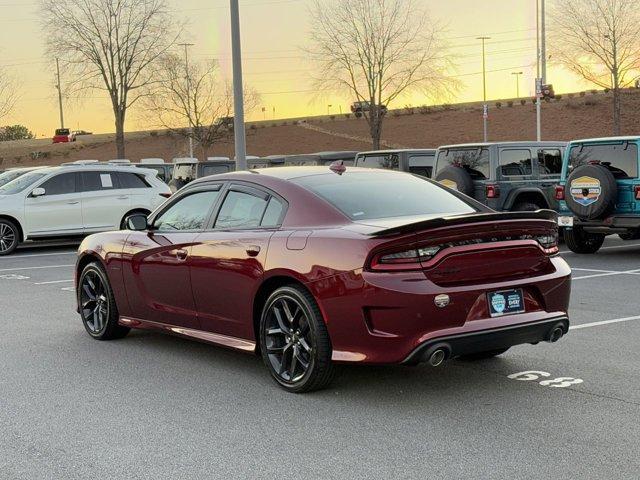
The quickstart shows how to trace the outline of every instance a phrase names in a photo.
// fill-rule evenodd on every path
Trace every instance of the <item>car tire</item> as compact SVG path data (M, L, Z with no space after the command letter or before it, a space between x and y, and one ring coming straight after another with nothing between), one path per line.
M119 314L113 293L107 276L102 266L96 262L91 262L85 267L80 275L77 286L77 298L79 310L84 327L91 337L97 340L110 340L122 338L128 334L131 329L118 324Z
M495 357L503 354L510 349L508 346L507 348L491 350L490 351L480 352L472 354L460 356L459 359L466 361L474 361L487 359Z
M624 233L620 233L619 236L622 240L628 241L632 240L636 240L640 239L640 231L636 230L632 230Z
M531 202L522 202L515 204L511 211L535 211L544 208L535 203Z
M312 295L300 286L292 284L278 288L268 297L262 312L259 327L259 338L261 355L272 377L281 387L290 392L301 393L323 389L332 381L334 374L334 367L331 360L332 348L328 332L320 310Z
M6 219L0 219L0 256L9 255L15 251L20 241L20 231L15 223Z
M597 252L603 244L605 238L605 234L585 232L582 228L575 227L570 229L564 229L564 239L567 246L572 252L580 254L592 254Z
M581 219L592 220L606 217L614 208L618 195L618 189L616 179L610 170L603 165L597 164L587 164L575 168L569 176L567 180L565 199L568 209Z
M453 189L468 196L473 197L474 191L474 186L472 177L464 168L457 166L451 165L446 167L437 174L435 180L445 186Z

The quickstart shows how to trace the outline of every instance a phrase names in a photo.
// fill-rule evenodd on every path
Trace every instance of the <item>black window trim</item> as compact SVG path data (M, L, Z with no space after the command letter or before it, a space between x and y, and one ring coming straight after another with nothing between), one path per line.
M209 232L253 231L258 230L277 230L281 228L289 208L289 203L281 196L275 192L267 188L257 184L241 181L234 181L227 184L221 194L215 210L206 224L205 230ZM259 225L255 227L217 228L215 226L218 216L225 199L230 191L245 193L263 198L267 203L261 219L261 223L271 198L278 200L283 206L283 210L276 226L265 226Z
M564 160L564 149L561 147L556 147L553 146L549 147L542 147L538 149L536 157L537 160L539 176L542 177L556 177L560 175L562 171ZM544 156L544 151L558 151L560 156L560 166L561 168L559 173L544 173L543 168L543 163L541 160L541 155Z
M37 188L44 188L43 185L54 178L63 175L71 174L75 176L75 191L67 193L59 194L47 194L45 188L45 193L44 197L51 196L78 194L82 193L81 186L81 177L78 171L70 172L59 171L52 174L48 176L43 179L41 179L40 183L30 189L32 191ZM33 196L30 192L29 197Z
M193 194L212 191L220 192L216 200L210 208L206 215L202 227L198 229L180 230L163 230L152 228L148 231L152 233L187 233L202 232L206 230L209 223L214 212L216 212L220 205L220 200L225 193L227 184L224 182L213 182L203 185L199 185L182 190L171 197L171 201L164 205L162 209L155 212L149 216L149 225L154 225L157 219L165 213L169 209L184 198Z
M504 147L499 149L498 152L497 165L499 172L501 178L529 178L535 176L534 167L534 157L532 152L532 148L530 146L514 147ZM503 166L501 162L502 160L502 153L509 151L528 151L531 164L531 174L513 175L504 175L502 168ZM537 159L537 153L536 156Z

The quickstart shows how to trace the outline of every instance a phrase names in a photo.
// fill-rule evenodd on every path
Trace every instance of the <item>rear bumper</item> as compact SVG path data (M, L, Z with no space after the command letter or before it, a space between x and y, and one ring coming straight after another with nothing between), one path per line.
M569 328L569 319L565 316L555 318L543 321L516 325L511 325L504 327L431 339L421 344L408 355L402 363L407 364L419 363L428 359L433 352L440 348L446 351L449 358L495 350L503 349L522 344L534 344L544 341L550 341L552 332L557 328L562 328L563 335L567 333Z
M615 233L618 231L624 231L630 229L636 229L640 228L640 215L615 215L599 220L584 220L574 217L574 226L579 226L590 232L599 233Z

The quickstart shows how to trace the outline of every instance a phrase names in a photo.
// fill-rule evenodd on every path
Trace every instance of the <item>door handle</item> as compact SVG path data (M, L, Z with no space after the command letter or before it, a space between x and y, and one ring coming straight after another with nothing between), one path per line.
M70 201L66 203L69 205L75 205L79 203L79 201Z
M182 249L175 251L176 258L180 260L185 260L188 256L188 251L183 249Z
M118 196L120 197L116 197L121 200L125 200L129 198L128 196Z
M261 249L260 246L255 245L251 245L247 247L246 252L249 256L254 257L256 257L259 253Z

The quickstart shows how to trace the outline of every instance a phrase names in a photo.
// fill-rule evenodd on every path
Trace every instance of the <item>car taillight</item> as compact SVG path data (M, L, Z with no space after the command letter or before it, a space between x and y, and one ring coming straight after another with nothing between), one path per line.
M500 194L499 186L495 185L487 185L486 188L486 198L498 198Z
M636 200L640 200L640 185L635 185L634 188L635 198Z
M557 254L559 250L558 245L558 233L556 232L545 235L536 236L535 238L536 240L548 255Z
M558 200L564 200L565 198L565 190L564 186L560 185L557 185L555 188L555 199Z
M165 198L170 198L172 194L170 193L160 193L160 197L161 196Z
M404 250L393 252L387 252L376 255L371 262L371 268L375 270L409 270L421 268L421 262L429 260L435 256L440 249L439 245L434 247L421 247L416 249Z

